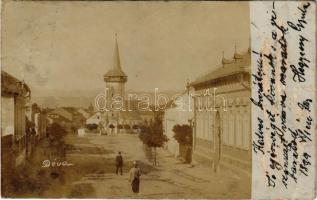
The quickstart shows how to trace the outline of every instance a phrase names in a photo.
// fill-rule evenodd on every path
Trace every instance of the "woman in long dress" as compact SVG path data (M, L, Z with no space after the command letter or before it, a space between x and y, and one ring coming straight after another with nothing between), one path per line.
M131 182L132 190L134 194L138 194L139 192L140 179L141 173L140 168L138 166L136 161L134 161L133 166L130 171L129 174L129 181Z

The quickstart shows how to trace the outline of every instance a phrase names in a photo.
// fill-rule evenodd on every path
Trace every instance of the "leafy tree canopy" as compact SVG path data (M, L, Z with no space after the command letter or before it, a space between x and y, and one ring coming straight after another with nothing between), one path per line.
M56 122L53 123L47 127L47 134L48 134L50 138L57 140L59 140L63 139L63 138L66 134L67 133L64 127L58 123L54 123Z
M109 128L114 129L115 127L112 123L111 125L110 123Z
M162 147L167 140L168 140L166 136L166 135L163 134L163 130L162 121L159 117L155 117L154 122L149 126L144 126L140 127L141 131L139 137L143 143L149 146L150 147Z
M173 127L174 137L179 144L183 144L192 145L192 139L193 141L192 132L192 128L188 125L185 124L181 125L178 124Z

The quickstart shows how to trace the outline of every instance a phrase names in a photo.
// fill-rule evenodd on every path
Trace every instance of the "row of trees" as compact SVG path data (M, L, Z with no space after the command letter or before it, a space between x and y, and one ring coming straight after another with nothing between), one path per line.
M87 124L86 127L87 129L92 130L99 129L97 128L102 127L102 125L94 124ZM116 126L118 127L116 128L121 129L131 129L131 126L128 124L120 124ZM133 125L132 128L132 129L136 129L141 128L137 125ZM112 124L110 124L109 127L110 129L114 129L116 127Z
M163 133L163 126L162 119L163 113L161 112L154 112L154 121L147 126L144 126L140 127L141 131L139 135L140 140L152 150L150 151L154 150L154 165L157 165L157 154L156 149L164 146L164 145L168 140L168 138ZM173 127L174 137L176 141L180 144L180 154L187 162L191 162L191 154L193 139L192 131L192 127L189 125L185 124L181 125L178 124Z

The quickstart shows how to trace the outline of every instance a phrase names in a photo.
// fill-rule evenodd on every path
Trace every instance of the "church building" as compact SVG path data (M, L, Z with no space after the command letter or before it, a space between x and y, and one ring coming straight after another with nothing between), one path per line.
M127 103L125 97L125 84L129 78L122 69L120 58L117 36L116 34L115 47L113 57L113 65L111 69L104 75L105 87L105 95L107 111L103 112L103 123L106 130L110 133L118 133L131 130L142 122L141 118L137 112L137 110L129 111L127 108ZM115 106L112 104L113 100L118 102L122 101L122 105Z

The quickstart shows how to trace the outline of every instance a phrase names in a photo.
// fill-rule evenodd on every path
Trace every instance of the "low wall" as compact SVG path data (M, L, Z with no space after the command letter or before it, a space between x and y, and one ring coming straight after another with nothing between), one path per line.
M229 170L231 170L237 172L237 174L251 176L252 169L251 154L250 150L244 150L232 147L231 146L221 145L220 164L220 170L224 169ZM203 165L213 167L214 151L214 146L212 142L210 141L205 140L197 138L196 139L196 145L193 154L193 160Z

